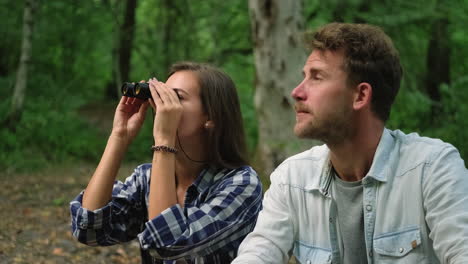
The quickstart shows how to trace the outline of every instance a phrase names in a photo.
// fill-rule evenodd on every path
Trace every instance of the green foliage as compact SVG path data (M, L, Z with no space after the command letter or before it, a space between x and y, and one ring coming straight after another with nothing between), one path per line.
M450 85L441 85L441 91L443 96L442 107L443 114L438 117L436 121L437 125L426 133L430 136L440 138L445 141L451 143L457 147L462 157L465 157L465 165L468 155L468 133L464 132L464 128L468 127L468 106L466 103L468 100L468 91L467 87L468 83L468 76L465 76L464 80L461 80Z
M108 111L105 122L110 123L116 103L104 98L106 86L111 81L115 58L112 53L117 47L118 31L123 21L124 1L113 0L73 1L51 0L41 2L35 20L32 61L30 66L23 114L14 133L0 126L0 169L29 169L69 159L87 159L96 162L103 151L110 128L97 127L89 119L93 112ZM439 0L392 1L338 0L327 1L309 0L303 2L307 30L332 21L365 22L381 26L392 38L400 54L405 72L403 83L387 126L407 132L415 131L423 135L441 138L457 147L464 158L468 158L468 138L463 128L468 124L464 117L468 115L467 97L468 69L468 36L464 33L467 21L468 1L446 1L442 6ZM254 104L254 64L252 50L251 33L247 1L227 1L139 0L136 12L136 27L132 53L130 79L125 81L137 81L155 76L164 81L170 64L184 59L211 63L223 69L232 77L238 88L249 150L253 153L257 143L257 125ZM21 32L24 1L0 0L0 12L5 26L0 27L0 92L3 96L0 102L0 121L4 120L8 112L20 54ZM441 85L442 102L432 102L426 93L428 46L433 22L440 17L449 18L450 46L450 83ZM153 143L151 114L148 113L143 129L127 153L126 161L146 162L152 157L148 147ZM432 116L433 103L441 104L440 112ZM82 110L88 108L91 115L84 115Z
M67 197L58 197L60 198L56 198L52 200L52 204L55 206L59 207L63 207L65 205L69 203L69 198Z
M48 163L54 163L71 158L97 161L103 150L110 128L101 129L88 121L93 118L92 109L86 110L91 113L84 116L80 109L95 108L96 112L104 111L112 101L100 107L98 102L105 101L104 95L105 87L112 77L113 58L112 50L116 48L119 28L123 22L124 1L87 1L83 2L51 0L42 2L34 20L33 51L23 113L15 132L0 127L0 169L19 169L36 168ZM154 76L164 80L169 65L177 61L192 60L212 63L222 68L231 75L238 87L248 138L249 148L252 152L256 143L256 124L253 103L253 71L247 3L240 1L232 3L209 0L203 3L182 1L141 0L136 11L136 31L132 53L130 81L137 81ZM24 1L2 0L0 11L7 27L1 27L0 58L0 93L8 95L13 86L20 50L22 20ZM146 162L152 155L148 148L153 144L151 114L148 113L143 129L131 146L125 160ZM4 120L9 109L11 97L0 103L1 110L0 121ZM112 110L105 110L109 112L105 118L112 119ZM212 15L222 10L223 16Z
M396 129L400 129L407 133L413 132L417 132L421 135L440 139L446 142L453 144L459 151L462 157L468 157L468 134L462 129L468 125L468 119L465 118L468 114L468 105L465 103L468 99L468 92L467 88L468 82L468 76L450 85L443 84L440 88L443 97L441 113L436 116L431 115L431 108L432 102L422 93L418 91L402 91L399 96L396 102L390 119L387 125L391 128Z
M97 160L104 143L104 139L98 135L94 129L87 124L79 117L75 111L76 108L65 105L59 101L54 102L49 98L43 96L39 96L31 100L26 101L25 107L21 118L18 122L14 132L4 128L0 130L0 170L23 170L39 168L49 163L53 163L62 162L67 159L72 158L76 158L90 160ZM5 101L0 104L1 115L0 120L4 120L9 105L9 101Z

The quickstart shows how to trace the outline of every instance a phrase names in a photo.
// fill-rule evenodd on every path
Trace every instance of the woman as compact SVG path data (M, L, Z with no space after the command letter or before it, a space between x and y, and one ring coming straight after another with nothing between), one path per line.
M166 83L160 82L153 78L148 81L152 98L145 102L136 98L122 97L115 114L112 131L100 162L86 189L71 203L72 226L73 234L80 242L90 245L110 245L139 238L142 255L142 263L230 263L235 256L239 245L245 236L253 229L261 204L262 188L255 171L247 165L243 126L235 85L227 75L208 65L187 62L173 65ZM149 104L156 110L153 132L154 140L152 163L140 165L124 182L114 182L123 157L126 150L141 128Z

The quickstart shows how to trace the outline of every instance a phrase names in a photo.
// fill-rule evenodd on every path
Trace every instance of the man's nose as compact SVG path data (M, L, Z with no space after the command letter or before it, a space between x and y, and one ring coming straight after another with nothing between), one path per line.
M305 100L306 96L303 85L303 82L302 82L292 90L291 95L294 100L299 101Z

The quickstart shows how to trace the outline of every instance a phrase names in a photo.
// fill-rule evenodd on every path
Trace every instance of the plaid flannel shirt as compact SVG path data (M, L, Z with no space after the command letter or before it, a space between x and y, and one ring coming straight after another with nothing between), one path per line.
M262 186L254 170L250 166L245 166L235 169L225 169L217 170L213 168L204 169L193 183L187 190L184 207L177 204L165 210L153 219L148 220L147 210L149 193L151 164L144 164L137 167L132 175L127 178L125 182L115 181L111 200L105 207L92 211L87 210L81 206L84 191L70 203L73 235L82 243L93 246L106 246L128 241L138 238L140 243L142 258L142 263L205 263L230 263L237 253L238 247L244 238L254 227L258 214L261 209L262 191Z

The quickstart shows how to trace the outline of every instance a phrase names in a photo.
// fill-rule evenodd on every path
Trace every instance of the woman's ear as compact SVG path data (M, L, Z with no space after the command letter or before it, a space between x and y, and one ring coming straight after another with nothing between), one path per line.
M215 126L213 121L209 120L207 122L206 120L204 127L205 125L205 129L209 130L214 128Z
M369 83L363 82L364 83L360 83L355 87L355 91L353 105L354 110L359 110L363 109L363 108L371 105L372 93L372 87Z

